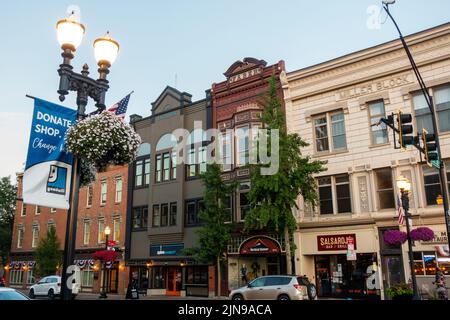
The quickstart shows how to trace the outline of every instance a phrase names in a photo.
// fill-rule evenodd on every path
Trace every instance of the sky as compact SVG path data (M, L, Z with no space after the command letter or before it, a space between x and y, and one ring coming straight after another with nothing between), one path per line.
M79 72L84 63L89 64L92 78L98 75L92 45L94 40L108 31L120 44L120 53L109 74L110 88L106 97L106 105L111 106L133 90L127 114L150 115L151 104L167 85L192 94L194 100L203 99L211 84L225 80L223 74L234 61L249 57L264 59L269 65L284 59L288 72L319 63L349 53L398 38L394 25L382 15L378 18L376 7L382 5L380 0L326 0L320 1L286 0L273 1L265 0L173 0L167 1L143 0L113 1L109 0L35 1L13 0L0 4L0 151L0 176L13 176L24 169L34 101L25 97L26 93L59 104L57 89L59 79L57 70L62 60L56 36L55 22L68 16L66 11L75 9L86 28L86 34L73 59L74 70ZM397 0L391 10L405 36L450 21L450 0ZM76 93L72 91L62 105L75 108ZM91 99L87 111L94 111L94 104Z

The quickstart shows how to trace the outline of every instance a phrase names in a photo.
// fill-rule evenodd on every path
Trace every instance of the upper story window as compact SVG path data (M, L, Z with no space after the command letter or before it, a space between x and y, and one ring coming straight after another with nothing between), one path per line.
M120 203L122 199L122 179L123 178L119 177L115 179L115 203Z
M35 215L40 215L41 213L41 207L37 205L35 208Z
M334 214L345 213L349 213L352 211L351 206L351 196L349 178L348 174L341 174L343 175L330 176L322 177L318 178L320 210L320 215Z
M236 146L237 162L237 166L244 166L248 164L249 162L249 125L242 127L236 129Z
M151 145L148 143L142 143L138 151L137 159L135 162L135 187L139 188L140 187L145 187L149 186L150 182L150 159Z
M187 150L186 175L186 179L197 177L206 171L206 159L207 145L206 132L202 129L194 129L190 134L187 140Z
M439 171L433 167L430 168L428 165L423 165L422 167L424 186L426 201L428 206L437 204L436 201L437 197L442 194L441 184L440 180ZM445 166L447 174L448 184L449 192L450 190L450 162L445 160Z
M378 203L379 209L395 209L395 197L393 185L393 181L391 168L384 168L375 170L376 184L376 188L378 199Z
M104 218L100 218L99 220L98 218L98 243L100 244L105 243L106 239L105 230L105 222Z
M101 205L105 205L107 200L107 180L102 180L101 183L101 192L100 203Z
M19 226L18 231L17 248L21 248L23 247L24 235L24 228Z
M85 220L84 222L83 239L83 244L85 245L89 245L90 241L91 227L91 221L89 220Z
M21 214L22 218L24 216L26 216L26 209L27 205L23 202L22 201Z
M368 108L370 120L371 130L371 141L373 145L383 144L388 143L388 133L386 125L383 122L379 125L373 125L379 123L380 119L385 117L385 107L383 101L378 101L376 102L372 102L368 104Z
M177 205L174 201L174 203L157 204L153 206L152 221L152 227L161 227L172 226L176 225L177 209Z
M219 136L219 148L220 156L222 164L222 171L228 171L232 169L233 150L232 143L232 132L224 132L226 133L221 133Z
M344 114L342 110L337 112L324 114L314 118L314 128L315 144L316 152L320 153L325 152L330 152L342 150L346 150L347 146L346 141L346 134L345 127Z
M120 218L115 218L113 221L113 240L118 243L120 242L121 236L120 228L121 224Z
M32 228L32 248L36 248L38 246L39 240L39 227L38 225L34 225Z
M93 196L93 187L92 185L88 185L87 188L87 200L86 205L87 207L91 207L92 206Z
M156 153L156 162L155 179L156 183L172 180L176 180L176 173L177 159L176 152L172 151L176 144L176 137L172 134L164 134L160 139L157 144Z
M188 226L195 226L200 224L201 222L200 217L199 215L202 210L204 210L204 203L203 199L194 199L190 200L186 200L185 205L185 225Z
M56 224L53 220L49 220L51 221L48 221L47 226L47 231L50 231L53 227L56 231Z
M250 190L250 182L244 182L240 184L239 189L239 208L240 220L245 220L245 215L249 212L250 208L250 203L248 197L248 193Z
M148 208L147 206L143 206L141 207L137 207L133 208L132 224L132 228L135 229L142 229L147 227L148 212Z
M437 113L437 123L439 132L450 132L450 85L440 87L432 88L434 107ZM422 92L416 92L412 97L415 115L417 130L420 134L425 128L429 133L433 133L432 116L425 98Z
M56 208L51 208L50 212L52 213L56 213L57 208L56 210Z

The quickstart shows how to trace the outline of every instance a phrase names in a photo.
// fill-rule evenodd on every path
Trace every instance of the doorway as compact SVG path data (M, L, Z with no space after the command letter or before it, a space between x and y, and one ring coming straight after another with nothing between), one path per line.
M330 262L330 256L315 256L315 271L317 282L317 289L319 297L330 297L332 290L331 285Z
M109 293L118 293L118 267L115 266L107 270L106 275L106 292Z
M394 285L402 283L404 278L403 271L403 264L401 255L385 255L382 257L383 275L383 280L384 288L389 288Z
M167 269L166 284L166 295L173 296L180 296L181 292L182 280L182 272L181 268L172 267Z

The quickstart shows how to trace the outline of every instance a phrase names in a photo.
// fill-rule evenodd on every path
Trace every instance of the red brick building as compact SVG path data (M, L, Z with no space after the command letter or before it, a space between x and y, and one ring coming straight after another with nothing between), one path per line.
M95 182L89 186L80 189L79 200L75 258L75 262L81 269L82 292L100 292L103 274L106 275L106 287L108 293L125 293L128 282L128 271L124 264L123 258L127 194L128 166L108 167L106 172L99 173ZM47 227L54 226L63 251L66 227L66 211L22 203L22 183L23 173L17 175L18 191L10 257L5 277L10 286L25 289L35 283L33 268L35 264L34 253L40 239L46 237ZM111 233L108 240L115 240L115 247L119 252L119 257L115 262L106 266L107 271L103 273L101 264L91 258L94 252L105 248L105 236L104 231L106 227L110 227ZM55 272L59 273L60 267L55 266Z
M281 87L280 74L285 72L284 60L268 67L266 61L253 58L246 58L232 64L224 74L226 80L222 82L213 84L211 91L213 111L213 127L220 130L221 156L224 164L222 177L226 181L238 181L238 188L229 201L233 221L236 226L228 250L228 268L224 268L222 294L227 294L226 288L233 289L246 284L242 280L242 273L245 272L247 279L250 280L258 276L272 274L281 274L286 272L286 264L284 238L278 234L270 233L264 230L247 234L243 234L243 224L246 212L250 209L247 194L250 190L250 171L248 167L251 141L256 137L252 134L262 127L260 116L262 108L260 101L269 88L268 81L271 76L275 75L277 82L280 101L283 105L283 95ZM244 134L237 134L237 130L243 130Z

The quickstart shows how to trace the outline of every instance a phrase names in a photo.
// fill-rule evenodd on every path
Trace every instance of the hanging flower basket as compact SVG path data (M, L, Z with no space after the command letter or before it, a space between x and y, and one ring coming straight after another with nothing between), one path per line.
M389 230L384 232L383 236L385 243L387 243L389 245L400 245L404 243L407 239L407 234L404 232L397 230Z
M95 252L93 255L93 259L98 260L103 262L114 261L115 261L118 255L118 254L116 251L112 250L102 250Z
M125 165L135 160L138 148L141 143L141 139L131 126L121 121L118 117L107 111L103 111L102 113L94 115L80 121L68 130L65 139L67 150L79 157L94 165L98 171L104 171L108 165Z
M410 232L411 237L413 240L422 241L430 241L434 239L434 231L427 227L420 227L415 229Z

